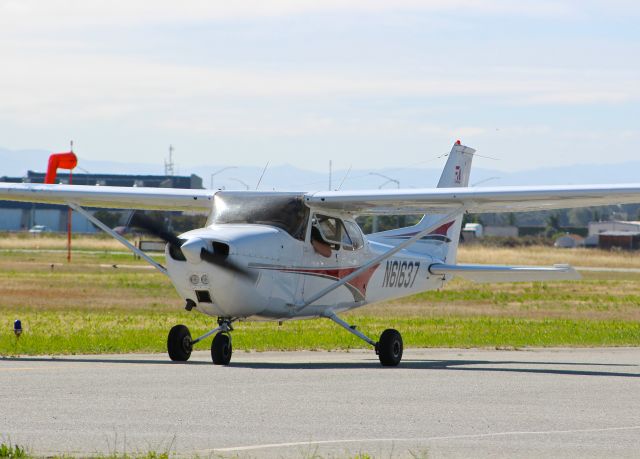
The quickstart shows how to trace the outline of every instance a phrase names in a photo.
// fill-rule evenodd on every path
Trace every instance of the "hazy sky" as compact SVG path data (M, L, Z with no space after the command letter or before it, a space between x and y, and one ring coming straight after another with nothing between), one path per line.
M161 163L171 142L182 170L196 164L261 165L268 161L324 171L330 158L336 168L377 168L429 162L446 151L457 138L499 161L481 158L476 164L495 169L516 170L548 165L629 161L640 156L640 2L634 1L368 0L170 1L0 0L0 146L15 149L38 148L62 152L72 137L81 158Z

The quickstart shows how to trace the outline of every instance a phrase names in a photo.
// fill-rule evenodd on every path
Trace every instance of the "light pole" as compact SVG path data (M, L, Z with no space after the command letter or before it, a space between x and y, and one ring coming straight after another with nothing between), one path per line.
M471 187L475 187L483 183L485 183L494 180L500 179L502 177L495 176L494 177L490 177L479 181L471 185Z
M213 190L213 177L227 170L237 168L236 166L227 166L229 167L224 167L211 174L210 179L210 189Z
M400 187L400 182L397 180L382 174L373 172L370 172L369 175L373 175L381 177L387 179L387 181L383 183L379 186L379 189L381 189L388 183L395 183L398 190Z
M241 184L245 187L246 190L249 190L250 188L248 184L242 180L237 178L230 178L228 179L237 182Z
M382 189L386 184L391 183L395 183L398 190L400 187L400 182L397 180L382 174L374 172L370 172L369 175L373 175L381 177L387 180L379 186L379 189ZM374 214L372 221L372 233L378 232L378 216ZM399 222L399 216L398 218L398 224Z

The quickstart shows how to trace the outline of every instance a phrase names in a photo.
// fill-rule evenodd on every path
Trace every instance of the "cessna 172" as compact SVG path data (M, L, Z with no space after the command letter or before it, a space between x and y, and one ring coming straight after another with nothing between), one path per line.
M403 342L400 333L393 329L386 329L376 341L341 319L338 313L369 304L439 288L455 276L483 282L577 279L579 274L566 264L549 267L519 267L456 264L456 255L463 214L467 212L512 212L640 202L640 184L616 185L469 188L468 184L474 150L457 141L449 154L437 188L361 191L287 192L227 191L0 183L0 200L65 204L81 214L168 276L189 310L193 309L217 318L217 326L204 335L193 339L186 325L176 325L169 332L167 345L170 358L175 361L187 361L195 344L214 334L211 347L212 363L226 365L231 359L233 322L245 320L269 320L278 321L312 318L327 318L373 346L383 366L397 366L403 356ZM132 224L147 229L165 240L166 267L158 263L94 217L85 207L117 208L122 209L208 211L207 226L177 236L159 228L143 216L136 215ZM390 215L394 214L425 214L416 225L364 236L354 219L356 215Z

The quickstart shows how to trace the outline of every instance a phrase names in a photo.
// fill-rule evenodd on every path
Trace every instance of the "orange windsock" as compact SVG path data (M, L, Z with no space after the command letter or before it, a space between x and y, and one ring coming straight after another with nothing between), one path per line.
M63 153L57 153L50 155L48 163L47 173L46 174L44 184L54 184L56 177L58 168L71 170L77 166L77 159L76 155L72 152L65 152Z

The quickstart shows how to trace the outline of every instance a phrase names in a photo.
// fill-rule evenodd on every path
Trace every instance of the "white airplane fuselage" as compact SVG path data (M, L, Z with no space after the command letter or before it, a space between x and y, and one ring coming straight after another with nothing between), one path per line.
M372 303L401 297L441 287L445 280L443 275L431 275L428 268L432 263L444 261L425 253L405 249L379 264L373 266L355 278L331 292L319 300L303 308L298 307L313 295L344 277L394 246L364 237L364 245L355 251L342 248L332 250L329 258L321 255L312 247L308 230L304 241L296 239L280 228L257 224L214 224L207 227L182 234L180 238L187 241L183 246L186 253L192 245L197 249L214 241L228 245L228 261L242 267L247 267L256 273L255 279L248 279L228 270L186 254L186 261L175 260L166 248L167 271L181 297L194 302L197 310L211 316L240 318L255 320L282 320L317 317L329 309L337 313ZM439 241L432 241L435 246L446 243Z

